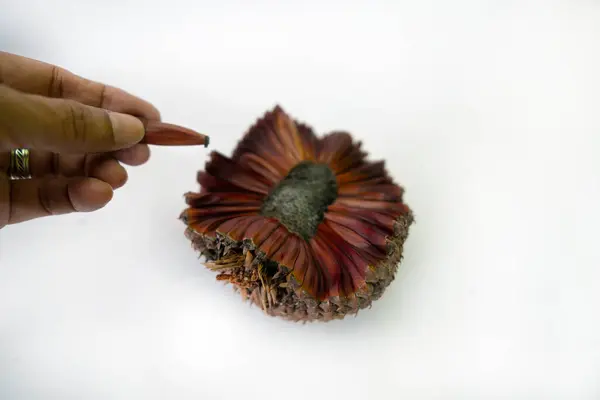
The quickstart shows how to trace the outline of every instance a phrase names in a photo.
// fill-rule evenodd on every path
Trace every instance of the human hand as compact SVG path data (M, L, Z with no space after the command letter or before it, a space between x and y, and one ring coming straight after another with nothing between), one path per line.
M160 120L160 114L152 105L119 89L88 80L55 66L0 51L0 227L46 216L77 212L88 212L103 208L112 198L114 190L123 186L127 180L127 173L122 164L134 166L144 164L150 156L148 145L139 143L144 136L144 126L138 117L148 120ZM28 148L31 179L9 180L10 150Z

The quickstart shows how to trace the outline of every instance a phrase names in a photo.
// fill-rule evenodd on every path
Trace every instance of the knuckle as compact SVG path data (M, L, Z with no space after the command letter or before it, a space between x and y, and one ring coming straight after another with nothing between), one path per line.
M90 120L89 111L76 102L71 100L67 100L63 104L62 130L67 140L78 143L85 142L88 136Z
M40 208L44 214L49 216L54 215L60 215L76 211L73 203L70 198L68 182L65 178L54 177L40 182L37 192L37 199Z
M56 66L52 66L48 86L48 97L56 97L61 98L64 94L64 79L65 71L60 68L61 67Z
M98 91L99 95L98 93L97 107L102 108L106 106L107 97L106 96L107 86L103 84L99 84L100 86Z
M54 202L52 198L49 194L51 190L48 190L48 185L41 184L38 188L38 201L41 207L48 215L52 215L56 214L55 209L56 208Z
M114 133L112 124L109 116L109 112L105 110L92 108L72 100L66 100L63 104L63 109L61 121L63 133L67 141L77 144L82 144L92 141L96 142L101 141L110 144L114 141Z

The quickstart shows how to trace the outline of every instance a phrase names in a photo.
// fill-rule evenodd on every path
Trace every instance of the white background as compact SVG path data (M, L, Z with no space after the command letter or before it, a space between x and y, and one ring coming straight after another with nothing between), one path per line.
M386 159L391 173L407 190L406 199L418 218L406 245L405 260L396 281L373 308L341 322L300 325L269 318L249 306L200 265L177 218L184 205L182 193L196 189L195 172L203 167L208 151L202 148L154 148L150 163L130 170L130 180L107 207L96 213L51 218L9 227L0 231L0 400L204 399L600 399L600 211L600 3L593 0L537 1L280 1L78 1L3 1L0 16L0 48L60 65L86 77L119 86L155 103L166 120L211 134L211 148L229 154L250 123L276 104L321 132L339 128L353 132L375 159Z

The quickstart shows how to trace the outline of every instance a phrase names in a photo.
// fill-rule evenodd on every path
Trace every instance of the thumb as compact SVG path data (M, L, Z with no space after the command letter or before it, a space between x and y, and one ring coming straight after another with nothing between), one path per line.
M142 121L130 115L108 111L104 109L88 106L72 100L58 99L23 93L0 84L0 150L7 150L17 148L26 148L59 153L79 153L108 152L130 147L142 140L144 136L144 127Z

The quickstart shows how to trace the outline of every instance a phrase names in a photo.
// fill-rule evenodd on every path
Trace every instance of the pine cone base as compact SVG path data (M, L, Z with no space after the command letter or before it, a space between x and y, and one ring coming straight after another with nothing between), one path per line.
M340 320L351 314L356 314L362 309L369 308L373 301L380 299L395 277L403 256L404 244L408 236L410 227L414 222L413 212L408 212L398 217L394 225L394 235L388 238L387 257L367 271L365 285L350 298L331 297L321 301L316 300L302 288L290 270L266 258L264 253L257 249L250 240L240 242L218 233L214 236L200 234L188 227L184 233L191 242L193 248L206 258L206 267L218 273L217 280L231 283L244 299L259 307L265 314L296 322L306 322Z

